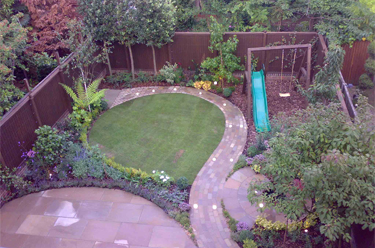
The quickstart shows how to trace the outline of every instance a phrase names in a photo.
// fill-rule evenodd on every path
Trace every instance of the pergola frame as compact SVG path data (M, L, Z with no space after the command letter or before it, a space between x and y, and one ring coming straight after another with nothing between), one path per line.
M309 87L311 78L311 64L312 48L311 44L302 44L300 45L286 45L278 46L266 47L248 48L247 51L247 55L248 67L246 72L245 73L247 90L247 101L248 118L250 118L251 114L251 69L252 65L251 60L251 56L253 52L262 51L278 50L291 49L297 49L306 48L307 50L307 65L306 88Z

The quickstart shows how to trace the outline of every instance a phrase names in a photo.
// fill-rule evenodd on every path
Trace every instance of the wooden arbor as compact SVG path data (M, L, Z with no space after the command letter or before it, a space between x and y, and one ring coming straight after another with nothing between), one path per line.
M307 49L307 57L306 82L306 86L307 88L310 84L311 76L311 64L312 48L311 44L303 44L299 45L284 45L280 46L266 47L248 48L247 51L247 56L248 66L246 71L245 72L245 79L243 93L245 93L245 87L247 87L247 104L248 118L250 118L251 114L251 73L252 69L251 57L253 52L260 51L280 50L289 49L300 49L304 48ZM301 71L297 74L300 75Z

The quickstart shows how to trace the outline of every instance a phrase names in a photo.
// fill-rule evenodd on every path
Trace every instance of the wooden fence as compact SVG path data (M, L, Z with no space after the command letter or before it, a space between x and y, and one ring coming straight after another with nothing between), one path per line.
M159 48L155 48L157 69L161 69L166 62L177 63L184 68L194 70L195 63L200 64L205 58L217 56L217 52L212 53L209 49L210 43L210 34L207 32L201 32L197 33L191 32L177 32L174 37L173 42ZM236 35L239 41L236 53L236 55L241 57L241 63L246 66L245 56L248 48L252 48L273 45L307 44L317 40L317 33L313 32L245 32L239 33L231 32L225 34L224 39L225 40ZM137 44L132 46L135 69L149 71L153 70L152 53L151 48L144 45ZM130 59L128 51L124 45L115 44L113 53L110 56L111 67L115 70L129 70L130 66ZM270 51L255 53L255 57L259 57L258 66L259 70L264 63L267 71L280 72L281 68L281 59L274 59L281 56L281 51ZM297 58L296 65L302 66L302 61L303 57ZM295 69L299 72L299 67ZM285 71L291 70L286 68Z
M63 72L63 66L71 61L73 54L71 54L63 63L56 68L44 79L28 93L7 113L3 117L0 121L0 162L10 168L14 168L21 164L23 160L21 157L23 151L31 149L36 139L35 129L43 125L48 125L53 126L59 119L67 114L71 109L71 100L59 83L63 83L69 86L73 86L73 75L77 74L77 70L71 70L68 74ZM106 65L100 63L95 69L95 74L99 75L106 72Z
M346 82L357 86L359 82L359 78L365 71L364 65L369 56L368 51L368 45L371 43L368 41L357 41L353 43L352 48L348 45L344 45L343 47L346 53L342 71L343 77Z

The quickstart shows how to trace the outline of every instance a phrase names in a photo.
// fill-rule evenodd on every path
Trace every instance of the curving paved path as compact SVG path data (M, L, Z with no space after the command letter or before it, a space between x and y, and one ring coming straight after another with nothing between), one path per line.
M198 174L192 186L190 194L190 204L194 207L191 213L191 222L196 235L199 247L239 247L236 243L231 240L230 236L230 232L225 219L222 213L221 200L222 199L232 194L231 188L236 188L237 182L226 182L225 179L240 155L241 155L245 145L247 136L247 125L244 117L241 111L234 105L225 99L209 92L192 88L171 86L173 87L150 87L126 89L122 91L114 102L111 107L136 98L149 95L161 93L180 93L193 95L206 100L216 105L221 109L225 116L226 124L224 135L220 143Z
M260 214L264 216L269 220L275 221L279 221L285 223L286 219L283 214L279 214L274 210L265 209L262 214L257 211L260 208L255 204L251 204L247 198L247 191L251 182L257 182L267 180L266 177L260 174L256 174L250 167L246 167L237 171L229 178L224 186L224 188L227 192L223 198L226 208L230 214L233 218L239 221L246 222L251 228L254 224L256 219Z
M134 248L157 247L180 247L191 248L195 246L181 226L167 215L163 210L148 200L120 190L96 188L61 188L28 195L5 204L0 210L0 247L11 248Z

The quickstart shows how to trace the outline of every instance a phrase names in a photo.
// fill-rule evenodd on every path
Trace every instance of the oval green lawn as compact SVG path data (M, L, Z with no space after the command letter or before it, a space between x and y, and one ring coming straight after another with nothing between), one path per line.
M153 170L162 170L176 179L184 175L192 183L199 171L221 141L225 127L225 118L221 110L214 104L194 96L182 94L160 94L138 98L119 105L105 112L95 123L90 132L90 145L98 145L110 158L114 156L115 161L127 167L139 168L149 173Z

